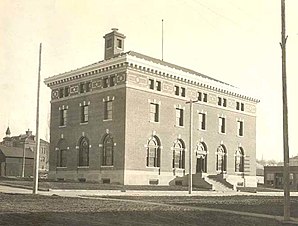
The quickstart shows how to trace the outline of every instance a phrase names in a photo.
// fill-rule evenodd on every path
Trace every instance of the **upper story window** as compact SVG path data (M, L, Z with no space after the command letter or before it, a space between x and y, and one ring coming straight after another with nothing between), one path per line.
M220 116L219 119L219 125L218 123L219 127L219 133L226 133L226 118L222 116Z
M106 43L106 48L111 48L112 46L112 39L108 39Z
M66 87L65 87L64 91L65 97L68 97L70 92L70 90L68 86Z
M103 79L103 88L107 88L109 83L109 78L107 77Z
M226 107L227 105L227 99L222 97L218 97L218 105L221 106Z
M156 89L157 91L161 91L161 81L156 81Z
M154 80L153 79L149 79L149 88L153 90L154 90Z
M206 130L206 113L200 112L199 115L199 129L202 130Z
M185 88L183 87L181 87L181 96L184 97L185 97L186 93Z
M113 101L111 100L107 100L109 101L105 101L104 104L104 120L111 120L112 118L112 114L113 106L112 108Z
M60 110L60 121L59 126L66 126L67 120L67 108L63 108L61 109Z
M244 122L241 120L237 120L237 135L240 136L244 136Z
M198 100L200 101L207 102L208 100L208 98L207 93L204 93L199 91L198 94Z
M79 91L80 93L84 93L85 89L85 84L84 83L80 83L79 87Z
M180 108L176 108L176 126L184 126L184 110Z
M150 103L150 122L159 122L159 104L157 103Z
M186 89L184 87L180 87L175 85L174 87L174 91L175 95L185 97L186 95Z
M90 92L91 90L91 83L92 85L91 81L89 81L85 83L85 88L86 92Z
M174 89L175 95L179 95L179 86L174 86Z
M121 39L117 39L117 46L118 48L122 48L122 40Z
M63 98L64 96L64 88L60 88L59 91L59 98Z
M84 100L83 104L80 104L80 111L81 121L79 122L83 123L87 123L89 120L89 106L90 102L86 103Z
M237 100L236 105L236 110L239 110L244 111L244 103L238 102Z
M117 76L113 75L111 76L110 77L110 87L114 86L115 84L116 77Z

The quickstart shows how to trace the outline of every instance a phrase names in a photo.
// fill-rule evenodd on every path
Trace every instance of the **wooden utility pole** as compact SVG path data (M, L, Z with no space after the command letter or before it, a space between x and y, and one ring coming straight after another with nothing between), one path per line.
M38 182L39 158L39 148L40 144L39 137L39 105L40 87L40 81L41 63L41 59L42 43L40 43L39 54L39 62L38 75L37 94L37 99L36 118L36 145L34 159L34 179L33 194L37 194L38 190Z
M284 185L284 221L289 221L290 219L290 201L289 178L289 156L288 133L288 118L287 95L287 90L286 67L286 42L287 40L285 24L285 0L281 0L281 31L282 29L281 36L281 43L280 43L282 51L282 89L283 111L283 138L284 160L284 169L283 173Z

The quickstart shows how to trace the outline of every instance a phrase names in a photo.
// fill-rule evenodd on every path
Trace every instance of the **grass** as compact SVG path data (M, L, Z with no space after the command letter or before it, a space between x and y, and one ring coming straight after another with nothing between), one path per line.
M116 200L104 199L93 199L69 198L54 196L3 194L0 193L0 225L206 225L210 226L225 225L248 225L264 225L277 226L282 224L279 221L272 219L251 217L219 212L199 211L188 208L187 205L193 205L200 206L203 202L207 203L212 207L217 207L218 201L223 197L216 197L217 201L208 197L193 200L193 202L187 204L189 200L184 200L185 198L181 197L173 200L173 197L159 197L153 200L163 203L170 203L174 205L156 205L143 202L121 202ZM149 197L138 197L138 199L145 201L150 201ZM269 199L265 203L270 204ZM223 203L228 200L222 200ZM252 205L256 206L257 202Z

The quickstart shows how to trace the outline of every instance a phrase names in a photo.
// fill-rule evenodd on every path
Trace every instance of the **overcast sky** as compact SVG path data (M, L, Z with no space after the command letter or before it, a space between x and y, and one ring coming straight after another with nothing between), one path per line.
M29 128L35 133L36 102L39 42L42 42L42 79L102 60L104 55L104 43L103 36L115 27L126 36L125 51L133 50L157 58L161 58L161 20L164 19L164 60L182 66L189 68L234 85L248 91L261 100L257 108L257 158L283 160L282 125L281 72L280 25L280 0L136 0L44 0L0 0L0 86L1 90L0 101L1 105L0 116L0 139L5 136L5 130L9 124L13 136L23 133ZM294 142L297 138L298 114L297 101L293 100L297 97L298 67L298 0L286 0L287 42L287 60L290 156L298 154ZM41 83L40 138L49 139L47 125L50 107L50 89Z

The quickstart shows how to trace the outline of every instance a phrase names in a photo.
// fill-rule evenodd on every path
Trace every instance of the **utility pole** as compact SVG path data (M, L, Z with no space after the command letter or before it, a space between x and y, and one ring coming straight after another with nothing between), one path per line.
M38 182L39 158L39 148L40 144L39 137L39 105L40 87L40 81L41 63L41 59L42 43L40 43L39 54L39 62L38 75L37 94L37 100L36 119L36 144L34 160L34 179L33 194L37 194L38 190Z
M26 153L25 155L26 147L26 142L27 138L25 138L24 141L23 147L23 151L22 166L22 170L21 177L24 178L25 174L25 165Z
M162 62L163 60L163 49L164 43L163 45L164 35L163 22L164 21L162 18Z
M188 185L188 189L190 195L192 192L192 137L193 127L192 123L193 119L193 100L190 100L189 105L190 103L190 114L189 135L189 170Z
M283 173L284 183L284 221L289 221L290 219L290 201L289 178L289 156L288 133L288 118L287 95L287 90L286 67L286 42L287 40L285 22L285 0L281 0L281 31L282 29L281 36L281 43L280 43L282 51L282 86L283 114L283 138L284 160L284 169Z

